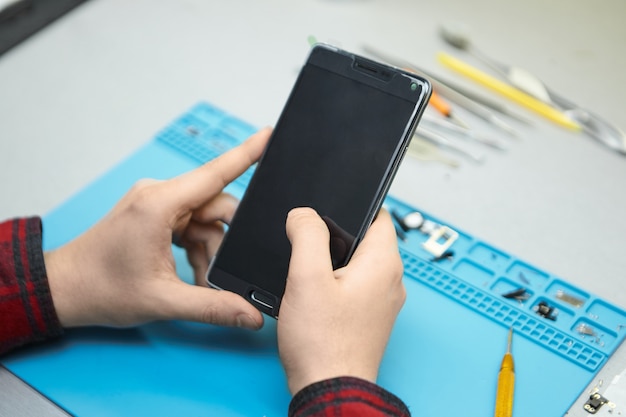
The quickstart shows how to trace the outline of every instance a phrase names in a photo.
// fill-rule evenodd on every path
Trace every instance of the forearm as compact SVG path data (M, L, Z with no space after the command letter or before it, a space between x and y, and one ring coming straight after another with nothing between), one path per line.
M0 224L0 355L18 346L56 336L62 333L62 328L57 317L50 292L43 256L41 222L40 217L13 219Z
M405 404L397 397L375 384L361 379L349 377L340 377L318 382L307 386L295 395L291 402L289 409L289 417L323 417L329 415L347 417L409 417L410 413Z

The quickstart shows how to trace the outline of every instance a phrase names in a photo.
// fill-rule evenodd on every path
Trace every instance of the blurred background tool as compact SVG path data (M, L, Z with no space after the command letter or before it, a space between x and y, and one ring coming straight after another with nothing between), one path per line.
M456 48L470 53L494 70L513 86L538 99L561 110L568 117L580 124L585 133L612 149L626 156L626 136L622 130L599 116L579 106L547 87L545 83L535 75L524 69L516 66L506 65L488 56L476 49L466 31L460 25L442 25L439 29L439 33L442 39L452 46Z
M507 149L507 148L503 142L493 137L478 133L471 129L460 126L456 124L452 123L445 119L434 116L430 113L426 112L423 116L421 122L431 127L453 133L462 137L469 139L498 150L503 151Z
M547 104L524 92L483 72L472 66L444 52L437 53L437 59L442 65L463 75L513 101L562 126L575 131L581 130L581 126L576 122L563 113Z
M422 69L418 70L416 68L416 72L427 77L432 81L433 85L439 88L441 96L471 111L473 110L468 108L477 105L481 106L528 125L532 125L531 121L527 118L512 110L508 107L483 94L471 90L448 80L444 80L440 76L436 76Z
M442 147L461 155L474 162L480 164L484 162L484 156L468 150L453 143L443 136L422 125L420 125L416 131L416 135L421 137L438 146Z
M1 55L47 26L64 16L78 6L86 2L86 0L0 0L0 55Z
M437 95L437 89L433 87L433 91L429 100L429 104L435 108L439 112L446 117L455 123L455 124L464 128L468 128L468 125L457 117L453 112L449 104L444 101L438 93Z
M417 135L415 135L411 141L408 150L407 155L418 160L428 162L437 162L453 168L458 168L460 165L458 161L443 154L436 145Z
M580 107L561 96L555 93L551 90L547 90L549 93L553 103L558 107L562 109L565 114L580 124L584 132L591 137L613 150L623 155L626 155L626 135L621 129L593 113L585 109Z
M439 29L439 33L442 39L452 46L463 51L467 51L501 75L512 85L538 99L546 103L550 103L550 98L543 83L536 77L524 69L517 67L504 65L488 57L473 46L469 37L464 29L458 25L442 25Z
M438 88L441 96L453 102L470 111L472 111L471 107L477 104L481 107L489 109L527 125L532 125L532 122L527 118L512 110L508 107L483 94L471 90L448 80L444 80L440 76L436 76L424 70L420 70L419 73L430 78L432 84ZM484 119L480 114L478 116Z
M498 376L498 383L496 397L494 417L511 417L513 408L514 390L515 374L513 357L511 353L513 326L509 330L508 336L507 351L503 357L500 370Z

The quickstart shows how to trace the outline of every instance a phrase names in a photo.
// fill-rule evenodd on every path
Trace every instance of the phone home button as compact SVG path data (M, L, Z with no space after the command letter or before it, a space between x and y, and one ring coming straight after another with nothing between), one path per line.
M272 305L274 300L270 297L258 291L255 290L251 292L250 297L253 301L269 309L273 309L273 305Z

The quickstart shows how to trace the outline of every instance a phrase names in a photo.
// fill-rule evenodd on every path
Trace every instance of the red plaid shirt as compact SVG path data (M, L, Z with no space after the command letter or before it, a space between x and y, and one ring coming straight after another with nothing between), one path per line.
M38 217L11 220L0 224L0 354L20 345L41 340L61 334L62 329L55 311L49 288L43 259L41 221Z
M295 417L409 417L410 414L405 404L397 397L375 384L361 379L349 377L342 377L319 382L306 387L295 395L291 402L289 409L289 416Z
M18 346L60 335L62 328L56 314L50 292L43 258L41 220L37 217L10 220L0 224L0 355ZM348 377L341 377L315 383L305 388L294 396L289 408L289 417L306 417L355 416L370 417L409 416L408 409L398 398L376 385L360 379Z

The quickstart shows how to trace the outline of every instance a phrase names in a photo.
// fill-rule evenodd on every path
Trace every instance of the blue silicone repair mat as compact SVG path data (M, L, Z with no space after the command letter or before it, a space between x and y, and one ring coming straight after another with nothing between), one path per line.
M455 256L437 261L422 247L431 234L416 230L408 232L399 245L405 265L407 301L397 321L381 369L379 383L402 398L416 416L493 416L496 381L509 327L514 327L513 350L516 366L514 416L562 416L626 336L626 312L596 296L431 216L422 213L431 225L445 225L459 233L450 249ZM62 339L26 349L5 358L5 366L75 416L278 416L285 415L290 398L277 352L274 320L267 318L265 327L259 333L183 322L163 322L125 330L97 328L70 330ZM235 146L256 128L210 105L201 102L175 121L139 150L44 218L44 246L49 249L69 241L102 217L136 180L143 177L166 178L185 172ZM417 209L388 196L385 207L401 216ZM175 248L180 277L190 282L193 276L183 253ZM250 170L226 189L241 197L250 176ZM518 290L518 299L502 296ZM439 245L451 232L435 242Z

